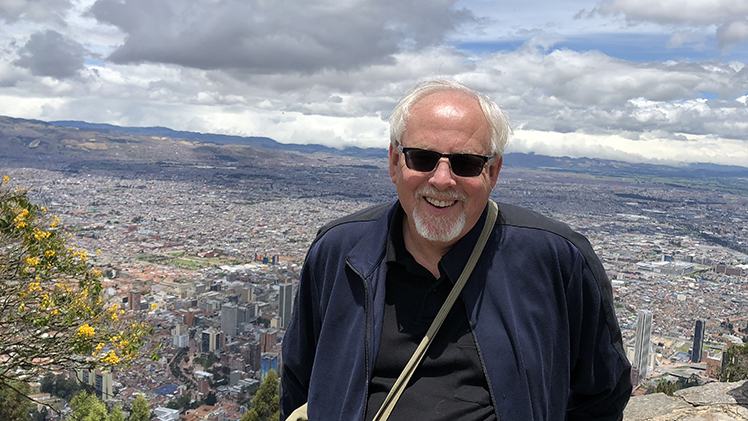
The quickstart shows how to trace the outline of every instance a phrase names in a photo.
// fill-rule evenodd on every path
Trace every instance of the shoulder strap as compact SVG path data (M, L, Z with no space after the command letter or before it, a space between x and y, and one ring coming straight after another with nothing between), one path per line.
M373 420L378 421L385 421L391 413L413 374L425 355L426 352L444 321L474 268L494 227L498 214L498 207L495 202L489 199L488 214L482 232L461 274L421 342L391 389Z

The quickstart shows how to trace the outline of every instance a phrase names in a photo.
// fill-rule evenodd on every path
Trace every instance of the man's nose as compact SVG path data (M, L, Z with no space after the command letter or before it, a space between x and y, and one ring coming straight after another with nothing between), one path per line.
M430 183L435 187L439 189L445 189L453 186L456 184L453 173L452 173L448 159L443 156L439 161L430 179Z

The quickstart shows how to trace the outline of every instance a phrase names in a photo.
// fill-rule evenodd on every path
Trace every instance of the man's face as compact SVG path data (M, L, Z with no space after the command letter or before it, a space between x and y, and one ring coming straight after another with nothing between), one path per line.
M391 147L389 153L389 168L392 181L396 184L399 198L408 220L404 235L419 236L418 243L427 240L437 247L450 247L473 227L480 217L498 177L501 166L501 159L494 159L488 163L481 174L475 177L462 177L454 175L446 158L442 158L432 172L421 172L409 169L406 165L404 155ZM426 96L412 107L401 141L403 147L426 149L446 154L459 153L468 153L487 156L491 154L490 127L476 99L461 93L453 92L441 92Z

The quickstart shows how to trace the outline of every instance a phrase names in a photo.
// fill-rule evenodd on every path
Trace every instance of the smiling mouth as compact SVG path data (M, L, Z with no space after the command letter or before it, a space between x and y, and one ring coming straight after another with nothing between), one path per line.
M425 200L432 205L439 208L443 208L448 207L453 205L458 201L454 200L443 200L445 201L435 199L428 197L424 197Z

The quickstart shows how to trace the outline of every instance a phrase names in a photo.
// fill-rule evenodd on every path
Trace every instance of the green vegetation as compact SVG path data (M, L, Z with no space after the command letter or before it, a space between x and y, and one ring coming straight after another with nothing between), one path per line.
M142 395L138 395L133 402L129 417L126 419L122 409L119 405L115 406L108 412L106 405L102 402L94 395L89 395L85 392L81 392L73 398L70 405L73 410L68 419L74 421L148 421L151 415L149 403Z
M725 363L722 371L720 375L720 381L725 382L733 382L748 379L748 344L732 344L723 354L723 360Z
M678 351L682 352L687 353L691 346L689 343L685 343L679 347L674 348Z
M215 258L202 258L195 256L189 256L183 251L178 251L174 252L168 252L161 254L143 254L138 256L137 260L164 266L173 266L190 270L196 270L208 267L216 267L229 264L229 265L242 264L243 262L234 258L225 258L221 257Z
M202 366L205 371L209 371L215 363L217 363L219 360L214 354L210 353L206 355L202 355L193 359L193 364L198 364Z
M275 370L270 370L266 378L261 385L257 394L252 401L252 406L250 410L242 416L241 421L272 421L280 419L279 404L279 380Z
M43 393L48 393L53 396L58 397L68 402L83 389L81 383L74 379L68 379L63 375L56 376L49 372L42 380L40 390Z
M125 313L116 304L108 305L102 296L101 272L88 263L88 251L67 244L68 233L60 231L58 218L47 215L46 209L33 203L24 189L6 187L9 179L6 175L0 182L0 303L0 387L7 388L30 376L43 376L56 367L64 366L69 369L101 367L105 369L127 364L140 356L140 347L144 345L144 338L152 333L152 328L146 323L119 318Z
M669 396L673 396L674 392L683 389L700 385L699 376L694 373L689 377L680 377L674 382L663 380L659 381L656 387L650 390L648 393L664 393Z
M25 421L29 419L29 412L31 409L31 401L26 397L29 392L29 387L27 383L23 382L10 382L6 384L0 384L0 420L7 421Z

